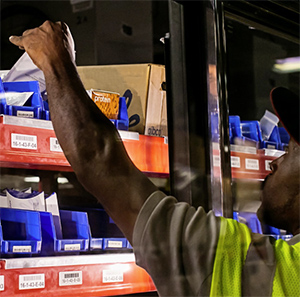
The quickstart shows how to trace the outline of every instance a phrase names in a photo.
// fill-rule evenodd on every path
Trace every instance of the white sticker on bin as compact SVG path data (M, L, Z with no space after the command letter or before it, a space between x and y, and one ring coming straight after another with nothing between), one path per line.
M19 134L11 133L11 147L14 148L29 149L33 150L37 150L37 136L35 135L31 135Z
M30 253L31 251L31 246L13 246L13 253Z
M259 160L257 159L250 159L246 158L245 161L245 168L251 170L259 170Z
M5 289L4 284L4 275L0 275L0 291L4 291L4 287Z
M65 244L64 249L66 251L75 251L80 250L81 246L80 244Z
M121 270L103 270L102 275L102 282L105 283L122 282L123 282L124 276L124 272Z
M34 289L45 288L45 274L29 274L25 275L19 275L19 290Z
M241 166L240 161L240 157L235 156L231 156L231 167L236 168L240 168Z
M65 271L63 272L59 272L59 286L64 286L81 285L82 283L82 271Z
M123 244L122 246L122 241L118 241L108 240L108 245L107 243L108 248L122 248Z
M50 137L50 151L55 152L63 152L61 147L57 139L58 138Z
M17 110L17 117L32 118L34 118L34 112L32 111L27 111Z

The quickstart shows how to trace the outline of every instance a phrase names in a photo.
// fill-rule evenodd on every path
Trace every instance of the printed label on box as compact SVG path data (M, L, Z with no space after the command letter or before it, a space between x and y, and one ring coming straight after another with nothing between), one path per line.
M66 251L73 251L80 250L81 247L80 244L65 244L64 249Z
M17 117L33 118L34 118L34 112L32 111L27 111L17 110Z
M28 135L11 133L11 147L14 148L29 149L33 150L37 150L37 136L33 135Z
M265 170L267 171L271 171L270 164L272 161L273 160L265 160Z
M57 138L50 137L50 151L57 152L63 152L61 147L57 139Z
M241 166L240 163L240 157L235 156L231 156L231 167L238 168L242 167Z
M13 253L30 253L31 251L31 246L13 246Z
M59 286L66 286L77 285L81 285L82 283L82 271L70 271L66 272L59 272Z
M250 159L246 158L245 161L245 168L251 170L259 170L259 160L257 159Z
M124 272L120 270L103 270L102 275L102 282L105 283L122 282L123 282L124 276Z
M108 247L111 248L122 248L122 241L116 241L108 240Z
M45 274L29 274L25 275L19 275L19 290L34 289L45 288Z
M0 275L0 291L4 291L4 275Z

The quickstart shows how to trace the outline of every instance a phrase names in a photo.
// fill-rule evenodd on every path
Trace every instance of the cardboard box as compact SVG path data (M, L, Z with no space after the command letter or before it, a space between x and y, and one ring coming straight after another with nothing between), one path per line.
M122 96L126 97L126 101L128 110L129 122L129 130L138 132L142 134L160 136L167 136L167 130L166 97L166 93L162 88L162 83L165 82L165 68L163 65L147 64L125 64L123 65L84 66L78 66L77 70L86 89L100 89L112 92L117 92Z

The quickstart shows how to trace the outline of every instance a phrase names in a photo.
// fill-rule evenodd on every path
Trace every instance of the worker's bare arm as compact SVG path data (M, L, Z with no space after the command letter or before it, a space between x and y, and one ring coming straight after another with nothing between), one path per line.
M134 224L140 209L149 195L157 189L149 179L135 167L128 156L117 131L111 122L99 110L87 94L78 75L68 42L68 34L67 27L63 24L46 21L41 27L26 31L21 37L11 37L10 41L21 48L25 49L36 65L44 72L52 121L56 135L65 154L79 180L87 190L95 196L122 230L126 237L131 241Z

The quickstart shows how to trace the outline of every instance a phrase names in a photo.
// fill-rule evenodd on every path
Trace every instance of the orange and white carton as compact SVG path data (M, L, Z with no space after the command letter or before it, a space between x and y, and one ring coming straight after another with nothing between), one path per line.
M92 99L98 107L109 119L113 119L116 120L118 119L119 107L119 99L120 95L119 93L111 92L100 90L91 89L91 97Z

